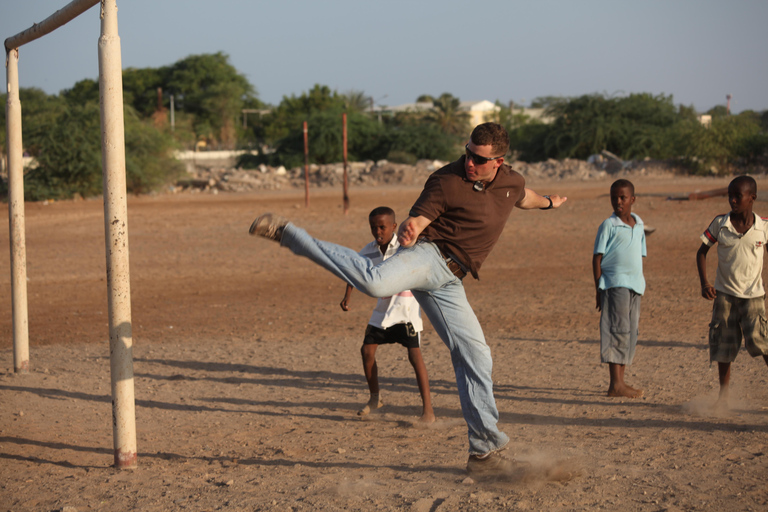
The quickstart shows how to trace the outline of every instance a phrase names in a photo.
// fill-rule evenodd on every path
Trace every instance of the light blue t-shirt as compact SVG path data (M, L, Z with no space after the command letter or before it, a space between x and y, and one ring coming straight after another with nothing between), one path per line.
M646 242L643 222L637 214L631 213L636 223L634 227L630 227L618 218L614 213L599 226L596 238L593 254L603 254L601 265L601 275L598 286L602 290L618 287L628 288L641 295L645 292L645 281L642 268L642 258L646 256Z

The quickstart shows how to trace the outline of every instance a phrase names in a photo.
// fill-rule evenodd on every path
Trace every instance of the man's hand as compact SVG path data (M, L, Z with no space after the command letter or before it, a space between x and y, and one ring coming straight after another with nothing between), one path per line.
M422 231L429 225L430 222L426 217L421 216L417 217L409 217L400 224L398 231L398 241L402 247L410 247L414 245Z
M596 308L598 312L601 312L602 311L601 306L601 294L599 288L596 292Z
M558 208L564 203L567 201L567 197L562 197L558 195L551 195L549 196L552 201L553 208Z
M340 306L343 311L349 311L349 307L348 302L346 297L341 301Z

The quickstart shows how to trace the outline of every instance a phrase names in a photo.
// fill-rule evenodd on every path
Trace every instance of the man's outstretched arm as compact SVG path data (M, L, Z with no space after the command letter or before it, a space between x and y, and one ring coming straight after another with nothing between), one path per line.
M531 189L525 188L524 190L525 194L516 204L515 206L521 209L545 209L549 206L549 200L553 201L552 202L552 208L559 208L567 199L567 197L561 197L558 195L549 195L549 199L537 193Z

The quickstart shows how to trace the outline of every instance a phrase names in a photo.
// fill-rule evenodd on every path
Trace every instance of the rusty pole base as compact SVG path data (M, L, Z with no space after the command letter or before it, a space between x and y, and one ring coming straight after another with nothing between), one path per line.
M122 452L121 450L115 450L114 457L114 466L118 469L137 469L137 454L135 453Z

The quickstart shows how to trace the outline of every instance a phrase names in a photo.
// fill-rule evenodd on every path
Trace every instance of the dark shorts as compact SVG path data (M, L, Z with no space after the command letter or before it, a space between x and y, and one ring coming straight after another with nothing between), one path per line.
M398 343L407 348L420 348L420 338L419 333L414 331L412 324L397 324L384 329L378 328L368 324L363 342L364 345L377 345Z

